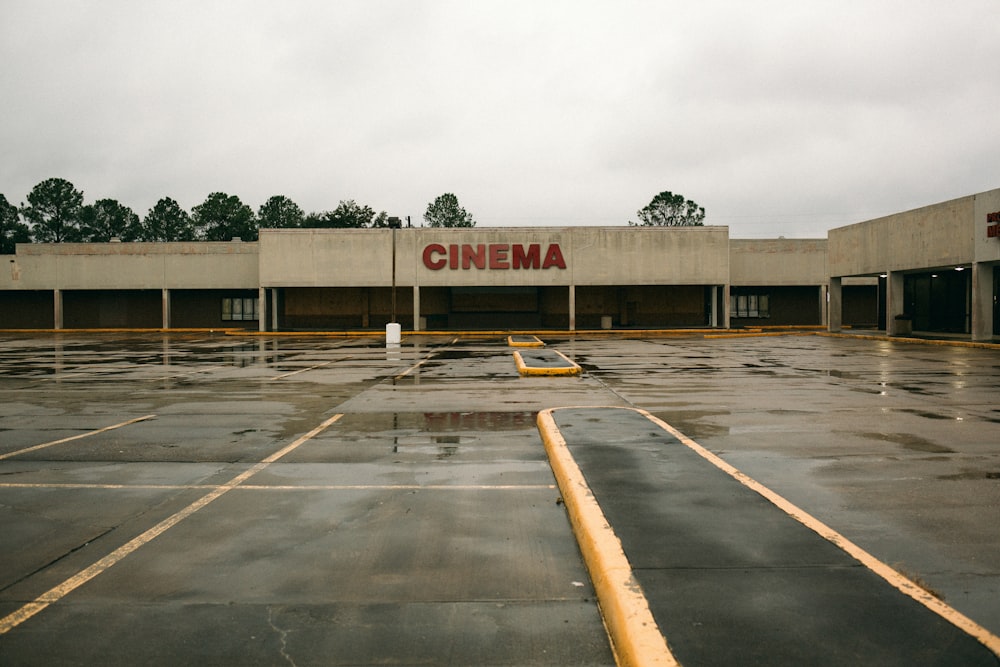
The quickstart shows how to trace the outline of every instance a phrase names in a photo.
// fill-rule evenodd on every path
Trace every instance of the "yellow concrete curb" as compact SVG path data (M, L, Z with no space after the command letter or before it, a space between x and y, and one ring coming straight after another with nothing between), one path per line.
M120 327L122 328L74 328L52 329L0 329L0 333L5 334L82 334L107 333L165 333L172 334L193 333L204 334L209 333L228 334L245 331L241 329L218 328L132 328Z
M513 347L539 348L545 346L545 343L536 336L531 337L535 339L531 341L513 341L513 335L507 337L507 342L508 346Z
M563 358L571 365L567 367L538 367L528 366L519 351L515 351L513 355L520 375L543 376L558 376L579 375L583 369L580 366L560 352L556 350L551 350L556 354Z
M551 414L556 409L548 409L538 413L537 424L586 566L595 589L604 622L618 666L679 666L678 662L671 652L650 611L647 601L617 538L574 460Z
M1000 344L994 343L938 339L927 339L897 336L853 334L834 332L816 332L816 335L828 337L895 342L929 345L963 347L982 349L1000 350Z

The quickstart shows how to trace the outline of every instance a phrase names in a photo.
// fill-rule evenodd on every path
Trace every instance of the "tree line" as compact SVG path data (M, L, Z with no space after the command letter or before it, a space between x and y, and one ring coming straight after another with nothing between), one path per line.
M48 178L34 187L20 206L13 205L0 193L0 254L13 254L17 243L106 242L116 239L125 242L229 241L235 238L255 242L260 228L383 228L399 225L399 219L352 200L341 200L334 210L307 213L288 196L273 195L255 211L236 196L215 191L188 212L170 197L163 197L141 218L129 207L114 199L106 198L85 205L83 192L63 178ZM429 204L423 218L429 227L471 227L475 225L474 217L460 206L455 194L445 193Z
M117 239L123 242L140 241L151 242L257 240L260 228L385 228L399 225L399 219L352 200L341 200L334 210L308 213L286 195L273 195L255 211L236 196L215 191L188 213L171 197L163 197L141 219L132 209L116 200L107 198L85 205L83 193L64 178L49 178L36 185L27 196L27 202L15 207L0 193L0 254L13 254L17 243L106 242ZM637 212L640 222L629 221L629 226L702 226L706 210L681 195L665 191L656 195L650 203ZM423 217L428 227L475 227L475 220L452 193L444 193L429 203Z

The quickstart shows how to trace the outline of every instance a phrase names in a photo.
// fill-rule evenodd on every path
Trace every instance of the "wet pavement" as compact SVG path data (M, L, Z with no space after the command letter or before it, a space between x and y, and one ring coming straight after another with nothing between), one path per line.
M669 646L658 651L688 665L847 665L880 667L934 664L996 665L999 657L953 621L964 623L918 587L907 588L908 582L881 578L869 560L860 560L842 548L843 538L829 539L830 529L803 515L801 509L775 503L691 447L645 413L624 408L564 408L545 412L539 428L553 429L600 504L600 516L592 525L577 519L583 543L599 539L605 522L612 527L644 598L637 605L646 606ZM640 648L635 650L637 664L652 664L656 653ZM598 593L603 608L612 608L610 593L601 588ZM574 486L557 476L567 497L575 493ZM601 581L600 566L590 565L594 581ZM566 500L571 513L579 512L576 498ZM626 646L627 636L615 634L617 646Z
M614 664L594 596L533 420L539 409L567 406L641 406L910 576L993 633L1000 633L1000 359L998 351L809 336L750 339L546 337L544 342L584 366L580 377L520 377L505 337L407 337L401 347L387 350L383 340L315 337L66 333L0 337L0 612L0 664L504 664L517 665Z

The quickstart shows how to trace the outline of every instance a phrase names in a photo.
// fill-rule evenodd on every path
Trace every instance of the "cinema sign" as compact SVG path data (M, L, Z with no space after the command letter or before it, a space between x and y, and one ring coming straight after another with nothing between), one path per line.
M1000 212L996 212L987 214L987 238L996 238L1000 237Z
M550 243L543 254L540 244L512 244L502 243L480 244L451 244L447 246L433 242L423 249L422 258L424 266L432 270L440 270L447 267L452 270L487 269L494 270L567 268L559 243Z

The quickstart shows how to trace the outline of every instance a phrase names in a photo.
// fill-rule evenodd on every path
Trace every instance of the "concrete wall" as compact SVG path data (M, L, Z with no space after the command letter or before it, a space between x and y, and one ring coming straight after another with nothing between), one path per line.
M987 234L987 215L1000 212L1000 188L973 196L974 197L973 216L974 226L975 262L985 262L1000 261L1000 236L989 238Z
M730 243L730 281L733 286L781 286L824 285L828 282L827 261L827 241L823 239L808 239L740 240L732 239Z
M538 286L632 284L725 284L729 278L729 243L727 227L651 228L609 227L575 227L571 228L504 228L450 229L413 228L396 230L396 284L402 286ZM312 230L262 230L260 234L260 280L265 287L382 286L392 285L393 230ZM484 246L488 255L491 245L499 250L496 264L508 267L451 268L449 250L452 245ZM512 268L513 245L526 248L537 243L543 259L552 244L557 246L566 267ZM434 243L440 248L431 258L445 264L436 270L424 263L424 251Z
M0 290L36 290L47 289L92 290L160 289L165 288L256 288L258 284L258 252L256 243L226 242L199 242L195 243L106 243L18 244L15 256L1 256L7 267L0 269Z
M835 229L829 231L829 276L871 275L886 272L936 268L972 263L975 253L974 215L977 196L970 196Z

